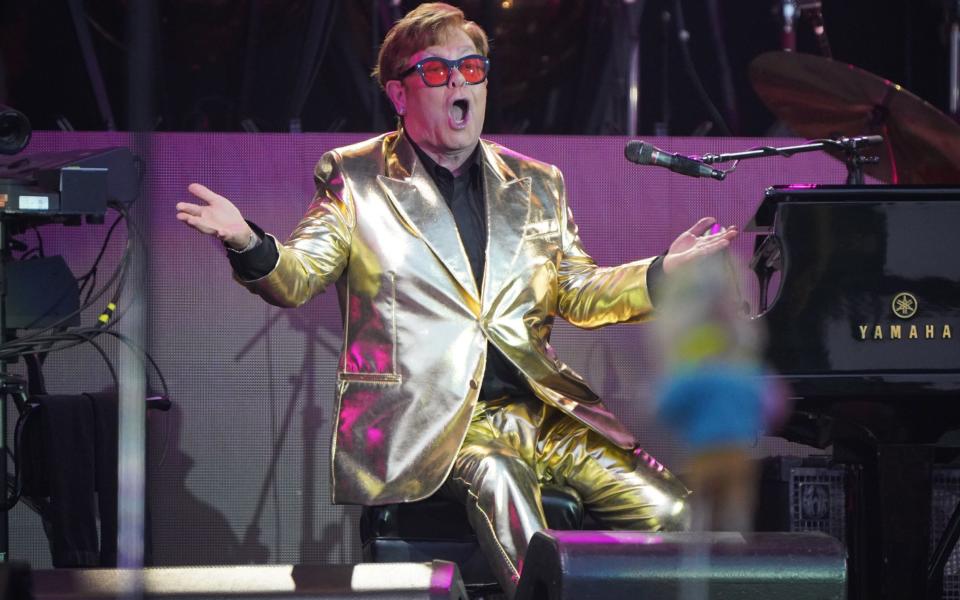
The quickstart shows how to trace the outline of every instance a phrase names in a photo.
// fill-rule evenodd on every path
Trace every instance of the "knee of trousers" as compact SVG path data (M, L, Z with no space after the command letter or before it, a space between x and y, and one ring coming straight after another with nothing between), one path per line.
M532 468L516 455L509 452L497 449L485 449L483 453L471 459L472 465L461 474L475 494L481 496L485 493L494 493L505 488L521 490L528 493L536 494L537 486L536 474Z

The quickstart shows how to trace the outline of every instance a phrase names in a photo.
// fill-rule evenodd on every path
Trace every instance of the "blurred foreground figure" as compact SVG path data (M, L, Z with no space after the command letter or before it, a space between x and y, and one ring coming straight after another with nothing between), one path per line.
M721 253L683 266L666 281L662 303L664 308L657 323L658 338L664 363L663 378L658 397L659 418L677 431L694 453L689 468L689 484L696 493L692 498L693 526L695 530L726 531L747 531L751 529L756 487L756 468L750 450L763 430L782 413L782 395L764 380L760 356L764 335L757 323L745 316L738 285L738 277L727 254Z

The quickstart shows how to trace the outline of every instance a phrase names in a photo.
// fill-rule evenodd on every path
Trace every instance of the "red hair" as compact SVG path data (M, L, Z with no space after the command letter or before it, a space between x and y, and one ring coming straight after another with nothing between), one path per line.
M487 35L481 27L474 22L467 20L460 9L442 2L424 3L408 13L390 28L380 48L377 65L372 73L383 89L387 81L398 79L400 74L406 67L407 62L412 55L428 47L443 43L450 34L451 29L460 29L472 40L479 54L487 56L489 52L489 43Z

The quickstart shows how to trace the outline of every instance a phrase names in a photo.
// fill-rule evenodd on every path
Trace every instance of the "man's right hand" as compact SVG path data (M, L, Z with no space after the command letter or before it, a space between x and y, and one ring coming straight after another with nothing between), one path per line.
M177 203L177 219L184 222L202 233L214 236L235 250L241 250L247 247L254 233L234 204L224 197L197 183L193 183L188 186L189 192L201 200L205 204L194 204L186 202Z
M709 255L719 251L729 246L731 240L739 233L735 227L726 228L715 234L706 234L717 221L712 217L701 218L689 229L681 234L671 245L663 260L663 273L670 273L685 264L700 257Z

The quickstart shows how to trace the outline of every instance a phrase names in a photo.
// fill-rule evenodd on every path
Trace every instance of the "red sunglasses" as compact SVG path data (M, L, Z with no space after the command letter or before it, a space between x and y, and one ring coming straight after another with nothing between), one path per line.
M415 71L419 73L424 84L429 87L438 87L447 85L454 68L459 70L467 84L479 84L486 80L489 69L489 58L479 55L470 55L454 60L450 60L438 57L429 57L423 59L399 74L400 79L406 78Z

